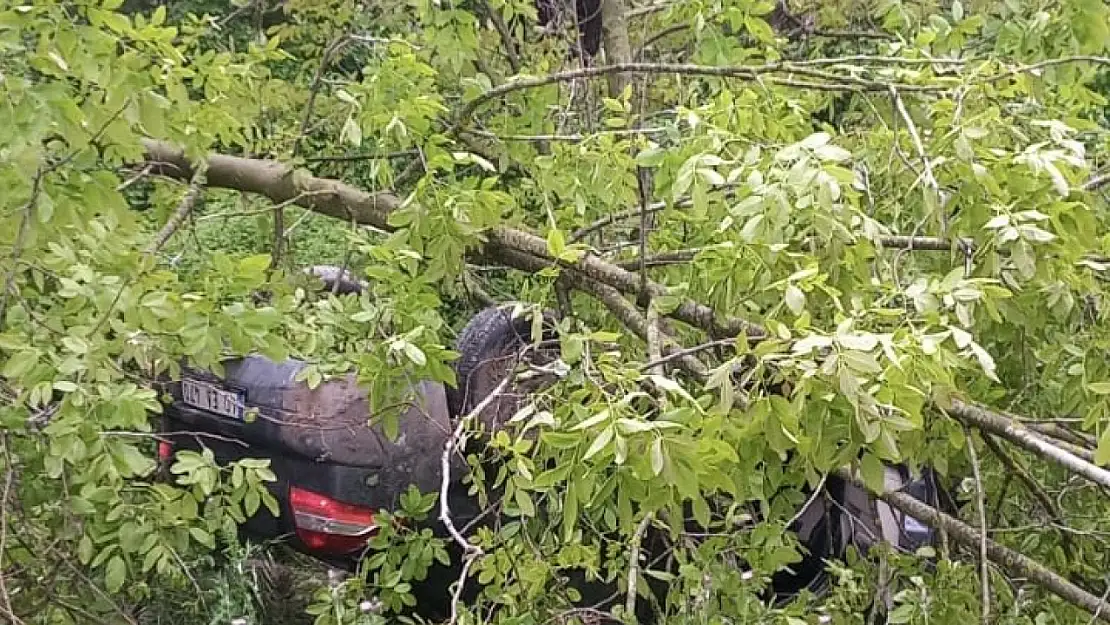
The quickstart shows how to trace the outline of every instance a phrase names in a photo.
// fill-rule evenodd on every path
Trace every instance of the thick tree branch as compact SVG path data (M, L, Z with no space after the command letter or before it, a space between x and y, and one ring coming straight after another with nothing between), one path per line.
M399 197L389 192L369 193L335 180L320 178L277 162L222 155L211 155L206 162L208 186L260 194L276 202L291 202L320 214L389 231L394 229L389 223L389 215L404 204ZM766 335L761 327L733 317L720 317L709 306L686 299L669 316L722 337L747 333L750 338L759 339ZM475 251L476 256L490 255L495 258L499 250L517 250L539 258L549 258L546 241L533 234L505 226L498 226L488 231L486 249ZM640 288L639 276L587 254L580 261L564 266L627 293L638 295ZM168 144L146 139L144 145L157 173L179 179L189 179L193 174L192 166L183 152ZM655 282L648 282L649 296L654 297L671 295L667 288Z
M207 183L209 187L223 188L262 195L277 203L290 202L323 215L346 221L351 221L385 230L393 230L388 223L388 215L402 206L402 199L390 192L368 193L338 181L314 177L306 171L299 170L275 161L245 158L216 154L207 159ZM169 144L151 140L144 140L148 160L153 164L155 173L182 180L189 180L193 174L193 167L183 151Z
M1038 456L1061 466L1099 485L1110 488L1110 471L1105 470L1058 446L1050 443L1037 436L1028 429L1020 425L1019 420L1011 416L989 410L983 407L958 400L953 400L948 412L962 421L979 429L996 435L1026 449Z
M601 13L603 42L607 62L612 65L627 65L632 59L632 54L627 25L625 0L601 0ZM608 74L609 84L609 97L619 100L628 82L626 75L620 71Z
M610 310L614 317L645 342L649 341L649 324L647 318L615 288L599 282L581 274L570 271L563 275L568 285L593 296ZM708 375L705 365L681 348L667 335L660 332L660 348L665 356L678 361L682 369L699 379L705 379ZM529 272L537 272L556 265L553 261L511 249L502 249L497 252L495 259L509 266Z
M692 300L684 300L669 316L695 327L701 328L719 337L745 334L754 339L763 339L766 335L765 329L735 317L719 317L712 308ZM628 294L640 294L640 280L637 275L587 253L576 263L563 265L599 282L606 284ZM488 232L488 243L498 248L518 250L540 258L548 257L546 241L536 235L499 225ZM671 295L669 288L649 280L646 295L652 297L665 297Z

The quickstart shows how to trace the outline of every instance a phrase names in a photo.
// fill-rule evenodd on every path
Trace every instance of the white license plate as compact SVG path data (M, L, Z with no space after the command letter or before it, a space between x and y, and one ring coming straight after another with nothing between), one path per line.
M243 420L245 399L242 392L228 391L206 383L188 379L182 379L182 399L186 404L199 409L237 420Z

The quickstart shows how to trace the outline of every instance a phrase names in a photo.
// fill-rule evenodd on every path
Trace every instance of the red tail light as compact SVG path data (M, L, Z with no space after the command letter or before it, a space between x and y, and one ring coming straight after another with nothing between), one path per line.
M173 444L165 440L159 442L158 447L158 457L160 461L164 463L170 461L173 455Z
M340 502L308 490L292 487L290 491L290 499L297 536L309 549L334 554L346 554L364 549L368 539L377 527L372 510Z

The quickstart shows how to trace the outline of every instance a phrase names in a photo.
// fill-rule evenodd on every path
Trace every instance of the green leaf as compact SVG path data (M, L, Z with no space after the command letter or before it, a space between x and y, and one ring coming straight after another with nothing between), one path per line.
M417 346L409 342L405 341L403 344L403 350L407 358L416 365L421 367L427 365L427 358L424 352Z
M568 483L566 494L563 500L563 507L562 524L564 541L568 542L572 539L577 521L578 509L578 495L576 486L574 480Z
M246 278L252 278L259 277L269 268L272 259L270 255L266 254L260 254L246 257L240 260L238 266L238 276Z
M1093 460L1096 465L1103 466L1110 464L1110 428L1106 428L1100 436Z
M551 228L548 233L547 238L547 250L550 255L556 258L560 258L563 254L566 248L565 236L563 232L557 228Z
M63 345L70 351L76 354L86 354L89 350L89 344L81 338L73 336L66 336L61 339Z
M663 438L656 438L653 443L651 449L651 463L652 471L655 476L659 476L662 472L665 466L665 457L663 447Z
M352 117L348 117L342 127L340 135L340 140L345 141L355 147L360 147L362 143L362 132L361 127L357 121Z
M659 375L653 375L649 376L652 382L659 388L667 392L673 393L685 399L700 410L700 407L686 389L682 387L679 383L669 378Z
M1110 395L1110 381L1106 382L1101 382L1091 383L1086 386L1088 390L1098 395Z
M530 496L524 489L516 488L514 491L514 499L523 516L530 517L534 517L536 512L534 505Z
M881 460L871 453L865 452L860 461L860 470L861 476L868 489L875 493L880 493L884 492L885 482L885 469Z
M79 542L78 549L78 559L82 564L87 566L93 557L94 551L94 546L91 540L87 534L84 534Z
M118 592L122 587L126 579L126 565L121 556L116 555L109 560L106 567L105 578L105 584L108 591L112 593Z
M612 440L615 433L613 425L606 428L596 437L591 445L584 454L583 460L589 459L606 448Z
M215 549L215 538L209 533L203 529L198 527L191 527L189 530L190 535L200 544L210 549Z
M846 161L852 158L852 153L843 148L831 144L829 145L824 145L814 150L814 154L823 161L838 162Z
M593 416L570 428L571 432L588 429L610 418L610 411L606 408Z
M126 471L126 476L144 476L154 470L156 464L152 458L149 458L132 445L124 443L120 443L112 446L112 451L114 456Z
M656 167L662 163L666 155L666 151L662 148L656 147L645 149L637 153L635 160L636 165L643 167Z
M784 301L793 314L800 315L805 309L805 293L795 285L791 284L786 287Z

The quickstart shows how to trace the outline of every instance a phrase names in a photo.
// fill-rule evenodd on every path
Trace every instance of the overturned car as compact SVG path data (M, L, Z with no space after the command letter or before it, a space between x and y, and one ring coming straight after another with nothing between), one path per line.
M371 424L370 402L353 375L324 382L314 389L297 379L306 363L294 360L275 362L257 355L226 361L222 378L205 371L185 369L180 380L170 385L172 401L162 416L161 460L170 462L176 450L209 448L220 464L247 458L268 458L277 480L267 486L279 505L278 516L261 507L241 528L251 538L284 542L296 550L340 568L354 570L367 552L367 541L378 529L379 510L396 510L401 496L413 485L424 493L446 493L453 520L459 528L483 521L485 514L465 480L470 469L459 453L450 455L449 483L443 484L442 459L460 418L474 411L486 429L496 429L505 415L512 415L536 382L525 382L492 396L532 337L532 320L513 316L511 305L485 309L470 319L455 345L457 388L426 381L415 382L409 390L412 402L403 407L397 438L388 438L380 425ZM827 585L826 560L842 557L853 544L863 552L881 540L910 551L934 541L932 530L893 509L856 486L830 475L795 517L790 529L796 533L804 549L803 561L775 575L770 583L774 600L785 601L805 590L818 593ZM457 542L450 540L451 565L434 564L424 580L413 586L417 612L428 618L443 618L450 612L451 586L459 577L463 552ZM887 466L887 485L935 505L942 496L930 472L915 480L903 466ZM581 604L604 609L617 601L614 587L581 581ZM334 268L318 268L313 271L333 293L357 294L363 286ZM436 518L426 521L437 536L449 538L448 528ZM652 619L650 612L637 615L642 623ZM467 595L473 596L476 584L469 584Z

